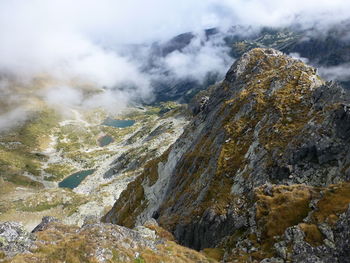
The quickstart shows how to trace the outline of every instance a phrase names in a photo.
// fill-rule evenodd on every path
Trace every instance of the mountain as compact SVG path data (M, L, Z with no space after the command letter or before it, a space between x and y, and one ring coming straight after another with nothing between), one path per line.
M233 27L225 31L215 28L205 30L202 34L188 32L177 36L163 43L154 43L152 46L150 56L145 67L146 72L151 72L159 69L158 61L176 53L186 54L187 49L192 50L191 43L200 40L202 46L211 45L217 49L223 49L226 56L232 59L236 59L253 48L272 48L283 52L287 54L294 54L308 60L311 65L318 68L328 68L342 65L347 69L350 62L350 33L349 29L350 22L347 20L320 31L317 27L302 29L297 25L293 25L286 28L268 28L254 29L250 27L238 26ZM219 82L224 77L217 71L210 71L207 76L202 82L193 77L186 77L172 76L166 69L163 73L164 77L153 80L156 101L178 100L182 102L189 102L197 92L204 90L208 86ZM344 87L349 88L350 79L338 79Z
M350 251L347 244L349 225L347 217L350 200L349 191L349 135L350 128L349 93L335 83L325 81L316 74L316 69L273 49L256 48L246 53L231 67L223 81L198 94L191 106L194 116L182 135L162 156L148 163L143 172L134 182L130 183L103 220L115 224L133 227L153 218L164 228L172 233L181 244L199 250L210 248L216 251L225 251L223 258L224 262L290 262L348 262Z
M252 44L245 50L238 35L225 41L234 41L243 53L229 69L223 80L207 87L187 84L182 89L174 88L172 96L191 94L192 100L187 106L172 102L131 106L124 112L110 117L102 110L86 111L78 108L66 109L68 116L61 116L45 105L37 108L26 122L0 136L0 221L0 262L264 262L349 262L350 202L350 171L349 140L350 134L349 91L336 82L329 82L318 75L316 68L307 65L301 60L264 46L272 45L276 48L294 47L300 43L299 35L265 30L264 37L254 35L244 43L265 43L263 47L254 48ZM167 54L184 49L194 35L187 34L175 39L176 45L168 45ZM217 39L222 36L214 30L207 33L204 39ZM58 187L71 178L78 181L66 188Z

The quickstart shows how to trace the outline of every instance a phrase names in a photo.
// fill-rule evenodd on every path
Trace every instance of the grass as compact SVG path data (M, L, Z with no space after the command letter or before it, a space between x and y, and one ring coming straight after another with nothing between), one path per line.
M350 202L350 183L340 183L342 184L332 185L322 191L323 193L323 197L317 204L317 210L313 214L313 218L317 223L326 222L332 225L334 225L338 219L340 214L344 213L348 209Z
M39 149L42 142L46 142L52 130L57 124L60 119L57 113L53 110L47 108L35 114L32 118L28 120L24 126L19 129L16 141L20 141L23 144L33 149Z
M49 135L56 126L59 119L58 115L52 110L45 108L42 111L33 113L32 117L23 125L8 133L1 136L1 141L7 145L11 143L16 143L16 147L12 147L0 146L0 172L2 177L7 180L19 185L33 186L37 187L38 184L28 179L23 178L22 173L27 172L35 176L39 176L41 169L41 162L45 161L45 157L35 152L35 151L39 151L46 147L49 140Z
M263 193L263 190L259 189L256 192L257 201L256 202L256 216L258 223L263 231L264 235L264 239L268 240L281 235L284 233L285 229L291 226L296 225L306 217L310 211L309 203L313 197L312 188L302 185L298 185L288 186L281 185L272 187L272 196Z
M73 213L77 211L78 207L88 201L88 197L78 194L77 194L72 191L65 189L47 189L39 191L33 195L23 200L16 202L16 209L21 211L28 212L40 212L49 210L56 207L61 206L64 213L68 216L72 215Z
M11 183L15 185L28 187L35 188L39 188L37 189L43 188L43 185L39 182L37 182L25 176L20 175L16 173L12 174L11 174L7 172L6 174L2 174L2 176L1 177L6 181Z
M202 253L206 255L209 258L211 258L217 261L221 261L223 258L224 254L224 250L220 248L205 248L207 249L203 249Z
M307 242L314 247L322 245L323 243L324 238L325 238L317 226L318 225L312 224L300 223L302 224L299 224L300 229L305 233L305 241Z
M46 180L51 181L60 181L64 178L68 176L76 171L76 168L66 163L65 164L59 163L51 163L44 171L52 176L46 178Z

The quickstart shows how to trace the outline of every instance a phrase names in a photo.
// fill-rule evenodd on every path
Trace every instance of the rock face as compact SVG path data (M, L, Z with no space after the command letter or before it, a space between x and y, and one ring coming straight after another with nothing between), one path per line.
M306 255L310 255L309 262L343 262L349 253L346 215L350 201L349 191L350 161L349 149L350 127L350 95L335 83L325 82L317 75L315 69L272 49L257 48L245 53L229 70L224 81L197 95L191 107L195 116L182 135L164 156L150 162L141 176L129 185L109 213L104 217L104 221L132 227L143 223L153 217L166 229L173 233L182 244L198 250L210 247L225 249L224 261L255 262L281 262L285 261L304 262Z

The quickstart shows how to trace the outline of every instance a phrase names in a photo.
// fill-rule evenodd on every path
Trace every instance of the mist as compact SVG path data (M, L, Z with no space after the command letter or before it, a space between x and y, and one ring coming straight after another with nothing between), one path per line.
M214 38L207 42L203 41L203 29L216 27L227 31L234 25L250 26L254 29L266 26L281 27L293 24L303 28L313 27L322 33L331 26L349 18L350 2L345 0L310 0L306 1L266 0L149 0L145 1L95 0L53 0L47 1L35 0L0 1L0 79L9 81L5 96L15 102L5 113L0 111L0 129L24 119L23 94L29 94L28 99L36 98L44 100L48 105L59 109L73 107L91 108L101 107L110 112L117 113L133 101L153 101L153 92L152 81L159 77L164 77L164 72L171 76L182 78L193 78L201 82L209 72L215 71L224 76L233 59L228 56L228 51L219 38ZM192 32L196 35L186 49L173 51L155 62L159 68L151 71L145 71L145 60L149 59L152 43L163 43L175 36L185 32ZM137 49L125 48L133 44ZM37 79L42 80L39 85Z
M331 67L320 67L319 70L319 74L323 77L328 80L346 81L350 81L350 64L348 63L344 63L346 64L343 64Z

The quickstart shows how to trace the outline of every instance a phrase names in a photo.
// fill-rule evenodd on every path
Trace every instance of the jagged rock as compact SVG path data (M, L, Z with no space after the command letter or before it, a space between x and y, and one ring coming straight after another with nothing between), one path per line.
M4 223L0 223L0 251L4 252L6 256L11 257L17 254L27 252L33 245L34 240L34 236L24 230L23 226L21 224L14 222L6 222Z
M84 221L83 226L85 225L94 224L100 223L100 218L98 216L94 216L90 215L90 216L85 217Z
M39 232L37 231L42 231L48 228L49 224L53 222L59 222L59 220L51 216L45 216L44 218L43 216L41 223L35 227L32 231L32 233Z
M350 262L350 207L346 212L340 216L340 220L337 223L334 232L335 246L337 250L337 255L339 259L339 262L343 262L345 263Z
M84 262L88 263L105 262L175 262L214 262L203 255L195 251L180 246L173 242L158 236L154 230L140 226L133 230L120 226L109 224L97 223L87 224L80 228L76 226L63 224L59 221L48 218L44 218L40 225L45 227L35 233L31 234L21 230L19 224L7 223L0 225L0 235L6 238L8 245L4 246L0 246L0 251L4 250L7 255L9 262L33 263L50 262ZM35 246L29 246L27 235L34 235L36 238ZM24 253L30 249L30 253Z

